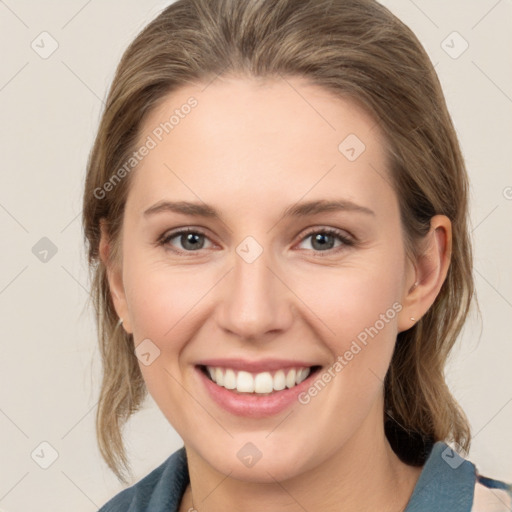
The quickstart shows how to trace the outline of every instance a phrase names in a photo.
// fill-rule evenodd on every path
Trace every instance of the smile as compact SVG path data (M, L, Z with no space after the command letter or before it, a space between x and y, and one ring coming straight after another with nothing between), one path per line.
M201 370L206 374L208 378L219 386L237 393L245 393L267 395L277 391L281 391L286 388L291 389L298 385L310 376L318 367L301 367L281 369L273 371L266 371L258 373L253 373L229 368L209 366L202 366Z

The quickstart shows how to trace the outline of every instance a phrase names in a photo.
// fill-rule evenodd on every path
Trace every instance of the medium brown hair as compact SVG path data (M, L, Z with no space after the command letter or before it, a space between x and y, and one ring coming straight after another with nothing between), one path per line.
M106 194L96 193L128 159L135 148L144 118L173 91L191 82L206 84L220 75L269 78L297 76L364 106L378 123L385 138L390 162L389 174L398 198L407 252L417 254L420 239L429 231L431 217L442 213L451 219L453 241L451 263L441 290L428 312L410 329L400 333L384 385L386 434L396 453L409 464L423 464L428 445L437 440L454 441L467 450L471 439L468 421L447 387L444 376L444 365L467 316L474 293L471 247L468 226L468 180L459 145L437 76L429 58L412 31L383 6L372 0L179 0L168 7L139 34L125 52L115 74L88 163L83 205L83 223L92 275L92 294L96 310L103 375L96 420L98 444L103 458L121 481L126 482L125 471L129 469L121 428L142 403L147 392L134 351L133 338L120 328L109 290L106 269L99 257L100 221L105 221L113 248L113 261L123 257L118 252L124 209L133 171Z

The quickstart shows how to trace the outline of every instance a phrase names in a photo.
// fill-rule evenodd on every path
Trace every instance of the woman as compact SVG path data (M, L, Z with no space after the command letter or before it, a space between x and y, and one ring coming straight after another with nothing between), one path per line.
M483 477L447 441L467 452L470 441L469 423L446 386L442 368L468 314L473 295L471 247L468 234L467 175L457 139L434 68L414 34L385 8L372 0L178 0L147 26L126 51L117 70L89 162L84 199L84 228L89 246L104 372L97 418L99 447L105 460L123 482L128 465L120 429L149 392L185 444L144 479L110 500L101 511L340 510L422 511L510 510L512 490L505 483Z

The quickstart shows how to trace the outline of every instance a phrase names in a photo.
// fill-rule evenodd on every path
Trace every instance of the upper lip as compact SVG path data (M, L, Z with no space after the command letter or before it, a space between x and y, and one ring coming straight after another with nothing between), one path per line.
M213 359L203 360L196 363L199 366L205 366L229 368L240 371L254 372L255 373L291 368L306 368L314 366L321 366L307 361L276 359L265 359L252 361L239 358L228 359L224 358Z

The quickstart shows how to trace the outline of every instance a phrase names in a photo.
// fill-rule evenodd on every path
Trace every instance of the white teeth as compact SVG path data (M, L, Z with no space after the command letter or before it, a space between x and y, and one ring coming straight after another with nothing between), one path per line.
M308 368L303 368L299 370L296 375L296 384L298 384L305 380L309 375L310 371L310 369Z
M254 392L254 380L251 374L247 372L243 371L239 371L237 377L236 383L236 387L237 391L242 392L247 392L251 393ZM218 384L222 386L222 382L221 384L217 381Z
M295 369L291 369L286 376L286 387L291 388L295 385L296 377L296 371Z
M243 393L269 394L275 391L280 391L286 388L291 388L301 383L310 375L311 369L305 367L286 370L277 370L273 376L271 372L263 372L254 374L244 371L238 371L217 367L212 367L206 366L207 370L212 380L220 386Z
M254 391L257 393L271 393L273 390L273 380L271 375L268 371L263 373L258 373L254 379Z
M235 372L231 369L227 369L224 376L224 384L223 384L226 389L235 389L237 385L237 378Z
M285 373L283 370L279 370L275 373L273 381L273 386L274 390L283 390L286 386L286 378Z
M220 368L216 368L215 371L215 380L219 385L223 386L224 375L222 369Z

